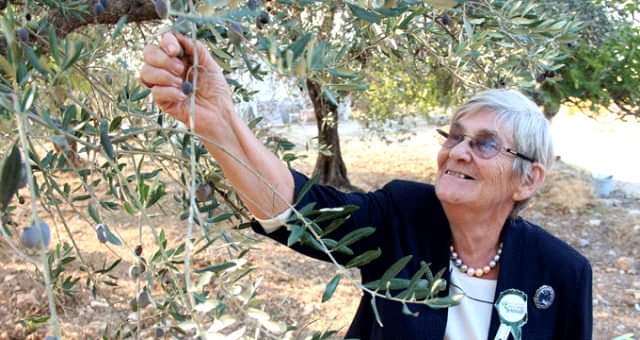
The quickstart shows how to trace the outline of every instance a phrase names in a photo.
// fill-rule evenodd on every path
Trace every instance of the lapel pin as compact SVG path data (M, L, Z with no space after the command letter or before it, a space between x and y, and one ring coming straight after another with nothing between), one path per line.
M553 303L555 298L555 293L554 289L550 286L546 285L541 285L536 291L534 297L534 303L537 309L546 309L550 307Z
M522 327L526 324L528 319L527 314L527 295L522 291L515 289L508 289L502 292L501 292L495 304L500 321L500 325L495 336L494 340L507 340L510 334L512 335L514 340L522 340Z

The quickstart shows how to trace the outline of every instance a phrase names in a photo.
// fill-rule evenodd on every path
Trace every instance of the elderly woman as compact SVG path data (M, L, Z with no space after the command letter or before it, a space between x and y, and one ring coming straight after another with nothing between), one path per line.
M297 209L315 201L317 208L342 206L350 203L359 207L345 224L330 235L336 239L358 228L372 225L376 232L352 247L356 255L370 249L381 248L382 257L360 267L363 283L379 279L388 267L399 259L411 254L413 258L398 276L408 278L420 269L420 261L428 262L434 270L448 268L444 276L449 283L448 292L465 291L461 304L445 309L432 309L423 305L411 305L415 316L403 315L401 303L377 298L376 304L383 326L379 325L370 304L370 294L363 294L356 316L347 333L347 338L380 339L509 339L592 339L591 269L588 260L566 244L539 227L517 216L542 184L553 157L548 123L537 107L519 92L508 90L492 90L478 94L455 111L449 131L437 130L443 141L437 158L438 170L435 185L403 181L392 181L379 190L369 193L344 193L326 186L314 185L302 198L298 195L309 178L291 170L254 137L250 130L235 113L230 92L220 68L202 45L181 35L168 33L163 36L158 46L146 46L140 80L151 89L159 108L188 124L190 97L181 91L181 86L196 52L199 60L198 88L195 94L195 130L256 218L252 229L285 244L290 233L283 225L290 213L289 205L296 201ZM323 253L297 244L294 249L310 256L326 260ZM350 257L336 254L338 262L346 262Z

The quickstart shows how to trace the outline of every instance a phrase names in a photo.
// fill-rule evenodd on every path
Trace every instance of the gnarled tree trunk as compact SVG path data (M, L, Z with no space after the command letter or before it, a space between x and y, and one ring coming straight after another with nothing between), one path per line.
M332 154L329 156L319 153L315 164L314 175L318 174L320 183L330 185L337 188L348 190L358 190L352 186L347 176L347 170L341 155L340 142L338 130L337 107L324 98L320 84L307 78L307 86L310 98L313 104L318 130L319 144L328 146ZM331 124L323 123L326 119L332 117L334 118Z

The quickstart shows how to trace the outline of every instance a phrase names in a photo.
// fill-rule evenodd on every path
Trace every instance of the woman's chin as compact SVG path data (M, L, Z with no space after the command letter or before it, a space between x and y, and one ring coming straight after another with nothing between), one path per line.
M442 203L453 204L462 204L467 203L471 201L469 196L467 192L462 192L459 190L453 190L449 188L438 186L436 186L436 195Z
M436 195L440 201L440 202L450 204L465 204L472 203L474 200L473 194L470 190L466 190L449 185L446 183L438 182L440 183L436 183Z

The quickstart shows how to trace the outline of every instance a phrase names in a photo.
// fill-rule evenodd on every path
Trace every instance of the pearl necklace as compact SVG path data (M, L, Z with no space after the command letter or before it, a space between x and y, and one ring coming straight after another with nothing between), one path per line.
M497 253L493 258L488 264L481 268L472 268L463 263L462 259L459 256L452 244L450 247L450 259L454 264L460 271L465 273L470 276L481 277L489 273L492 269L496 267L500 259L502 252L503 247L503 243L501 242L497 251Z

